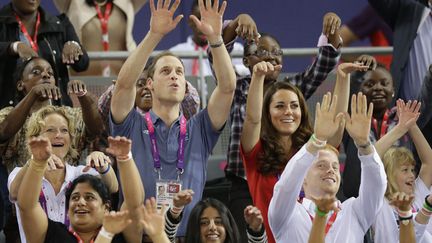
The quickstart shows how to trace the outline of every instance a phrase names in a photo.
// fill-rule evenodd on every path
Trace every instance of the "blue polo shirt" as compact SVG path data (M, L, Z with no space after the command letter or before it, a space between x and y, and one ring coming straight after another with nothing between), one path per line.
M184 215L178 230L177 236L185 236L188 219L191 211L197 202L201 200L207 174L207 162L208 158L219 138L220 132L213 129L208 113L206 108L187 121L187 127L185 153L185 166L183 175L181 176L182 184L182 189L192 189L195 193L193 197L193 201L184 209ZM110 115L110 122L111 134L114 136L125 136L132 140L132 153L141 177L145 190L145 199L156 196L155 188L158 177L154 170L154 162L152 154L150 138L145 118L133 108L121 124L115 124ZM151 118L155 131L158 149L160 153L160 159L162 168L161 173L161 179L168 179L175 180L177 177L177 171L176 167L177 163L178 143L180 128L180 117L169 127L154 113L150 111Z

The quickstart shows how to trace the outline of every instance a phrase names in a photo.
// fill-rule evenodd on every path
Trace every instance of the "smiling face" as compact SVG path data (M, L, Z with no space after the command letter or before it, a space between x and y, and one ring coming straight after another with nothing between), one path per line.
M319 150L317 158L313 163L306 176L304 182L303 187L307 198L316 197L331 196L335 196L339 189L340 183L340 179L339 162L338 157L335 152L328 148L324 150Z
M272 124L276 131L281 135L292 135L298 128L301 122L302 115L299 100L297 94L290 90L284 89L280 89L274 93L270 105L269 110Z
M405 163L398 167L394 172L394 177L397 187L400 192L403 192L409 195L414 193L415 175L415 168L413 164Z
M39 58L35 58L26 65L22 72L21 79L17 83L17 89L25 94L26 94L35 86L39 84L47 83L51 84L55 84L54 72L50 64L46 60Z
M389 200L395 192L404 192L408 194L414 193L414 187L416 175L415 172L415 161L411 151L406 148L402 147L392 147L385 153L382 160L384 165L387 176L388 183L386 192L386 196Z
M223 221L221 216L218 211L218 210L213 207L207 207L202 213L200 220L200 227L201 243L221 243L225 242L226 237L225 226L223 225Z
M168 55L158 58L154 67L154 71L152 74L149 67L149 76L153 76L148 79L148 86L152 93L152 97L160 102L169 102L179 104L183 99L185 95L186 89L186 82L184 74L184 68L181 62L177 57Z
M247 53L245 53L244 61L244 65L248 67L251 73L253 73L253 67L258 63L262 61L269 62L275 66L276 65L282 64L282 55L281 48L277 41L273 38L269 36L262 36L257 44L249 44ZM272 73L265 76L265 81L276 81L279 75L280 71L276 71Z
M103 203L102 199L97 192L91 187L89 183L78 183L72 192L69 201L69 206L68 213L70 220L70 222L74 230L82 233L87 232L91 232L99 229L102 224L104 215L109 209L109 205Z
M71 137L68 125L66 118L61 115L57 113L51 113L44 118L44 125L41 132L41 135L49 139L51 143L52 148L52 152L58 157L63 160L68 153L71 146Z
M364 80L360 86L360 90L367 98L368 103L372 102L374 105L374 111L381 111L387 109L392 99L392 96L394 92L393 82L391 74L383 67L379 67L374 70L367 71L364 76Z
M151 109L152 105L152 99L151 92L146 85L147 85L147 71L144 71L140 76L136 84L136 92L135 105L144 111L147 111Z

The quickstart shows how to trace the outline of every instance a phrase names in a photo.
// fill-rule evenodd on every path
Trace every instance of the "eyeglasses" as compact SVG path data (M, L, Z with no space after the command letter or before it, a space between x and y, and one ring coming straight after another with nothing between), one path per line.
M257 49L255 53L252 53L255 55L259 57L269 56L272 55L270 56L278 57L283 55L283 51L279 49L275 49L271 51L268 51L264 49Z

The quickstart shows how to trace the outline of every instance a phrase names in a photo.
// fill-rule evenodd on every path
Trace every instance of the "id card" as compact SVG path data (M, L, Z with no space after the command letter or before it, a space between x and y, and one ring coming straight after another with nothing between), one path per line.
M173 204L173 199L176 193L180 192L182 187L181 182L182 181L172 180L157 180L156 183L156 196L157 208L160 210L162 207L162 205L165 205L167 211Z

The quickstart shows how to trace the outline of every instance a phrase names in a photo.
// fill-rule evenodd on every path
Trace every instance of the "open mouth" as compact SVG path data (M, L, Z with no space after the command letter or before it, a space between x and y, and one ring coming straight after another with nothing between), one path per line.
M405 184L410 187L413 187L414 183L413 181L409 181L411 182L406 182Z
M324 183L325 182L332 183L336 183L336 180L333 178L327 177L329 178L323 178Z
M294 119L292 118L285 118L287 119L282 119L281 122L286 123L293 123L294 121Z
M89 214L89 211L87 210L81 209L77 209L79 210L75 210L74 213L77 215L85 215Z
M64 147L64 144L62 143L54 143L53 142L52 147Z
M207 239L212 240L216 240L220 238L218 234L207 234L206 237Z

